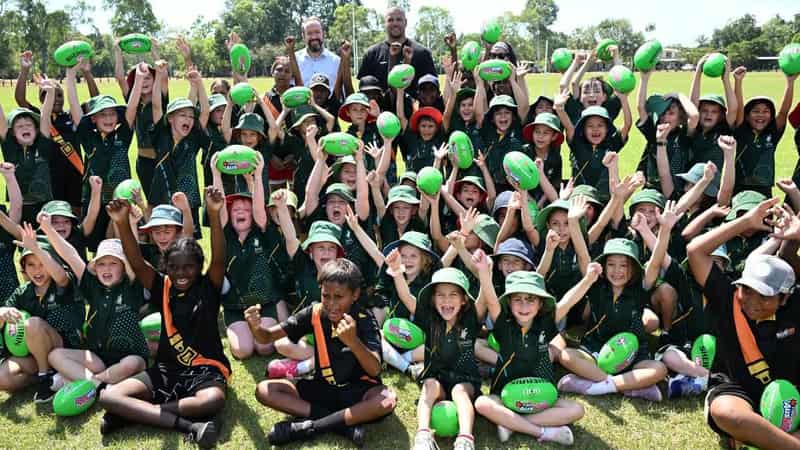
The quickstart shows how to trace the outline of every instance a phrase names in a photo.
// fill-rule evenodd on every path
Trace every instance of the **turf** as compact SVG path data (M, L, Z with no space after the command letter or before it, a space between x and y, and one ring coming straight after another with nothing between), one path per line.
M718 441L705 425L701 398L651 404L618 396L607 396L599 398L577 398L586 408L586 416L573 426L576 449L650 449L657 448L694 449L719 448ZM82 450L104 446L111 448L189 448L179 434L135 426L104 439L99 433L100 408L95 407L85 414L74 418L59 418L53 415L50 405L34 405L32 388L13 395L0 394L0 448L76 448ZM266 432L273 423L284 418L282 414L266 409L254 399L255 384L264 378L265 358L255 358L241 363L231 358L234 373L227 395L220 448L267 448ZM384 375L384 382L398 391L399 401L395 414L368 429L366 448L400 450L411 446L416 425L415 413L418 388L409 378L389 369ZM500 444L496 437L494 426L482 419L477 419L475 429L477 448L560 448L538 444L531 438L515 435L507 444ZM755 95L767 95L780 102L785 83L783 77L774 73L748 73L745 83L745 98ZM651 92L689 91L691 74L682 71L655 74L651 81ZM791 176L797 157L789 129L779 146L776 158L776 173L778 178ZM630 140L621 154L621 174L633 172L645 142L638 131L632 130ZM532 99L541 94L552 95L559 83L556 75L529 76L529 88ZM349 443L334 435L325 435L313 442L286 447L326 449L349 448ZM0 102L6 113L15 106L11 87L1 87ZM188 91L187 82L176 80L170 83L170 95L174 98ZM100 91L122 98L116 83L100 83ZM704 92L721 92L720 81L705 79ZM262 93L272 82L266 79L253 79L252 84ZM36 88L28 87L28 98L36 99ZM78 91L82 101L88 94L82 84ZM440 440L440 447L448 448L452 440ZM564 145L564 161L568 162L567 149ZM203 248L208 251L208 242L203 241ZM135 160L135 152L131 150L131 161Z

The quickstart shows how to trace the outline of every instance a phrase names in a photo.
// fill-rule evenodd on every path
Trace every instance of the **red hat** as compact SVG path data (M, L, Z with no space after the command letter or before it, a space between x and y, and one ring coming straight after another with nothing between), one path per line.
M135 81L136 75L136 66L133 66L128 72L126 76L126 82L129 89L132 89ZM149 64L147 66L150 73L155 82L156 73L155 69Z
M418 130L418 124L420 119L424 117L430 117L440 128L443 120L442 114L438 109L428 106L420 108L412 114L410 121L411 130L416 133Z

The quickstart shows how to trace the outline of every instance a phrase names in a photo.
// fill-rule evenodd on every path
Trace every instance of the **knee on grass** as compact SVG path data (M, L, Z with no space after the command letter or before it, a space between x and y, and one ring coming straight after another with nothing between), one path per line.
M738 398L732 398L729 396L722 395L713 400L709 408L709 413L717 425L723 430L732 435L736 434L746 422L745 417L749 414L755 414L752 410L742 408Z

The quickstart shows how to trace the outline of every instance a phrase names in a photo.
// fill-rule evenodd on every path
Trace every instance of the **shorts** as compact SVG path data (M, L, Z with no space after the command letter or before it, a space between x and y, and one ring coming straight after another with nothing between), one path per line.
M636 364L640 362L652 359L650 354L646 347L640 346L638 351L636 355L628 367L631 368ZM600 353L591 351L588 347L582 345L578 347L578 350L583 352L592 358L597 364L597 359Z
M364 381L360 381L343 386L335 386L323 381L314 379L301 379L296 383L296 388L301 398L306 401L329 411L333 412L348 408L362 401L368 390L381 384Z
M109 367L120 362L124 358L128 356L138 356L143 358L146 364L149 356L145 356L133 353L113 352L94 352L102 361L105 366Z
M730 438L731 436L720 428L715 422L710 413L710 408L713 401L718 397L724 395L731 395L742 399L749 403L754 411L758 411L757 406L747 391L739 384L731 380L726 374L716 373L711 375L709 382L710 387L705 398L704 407L704 412L707 423L712 430L723 438Z
M209 365L204 365L189 367L169 367L162 362L150 367L143 372L134 376L134 377L150 387L154 404L161 404L192 396L201 389L217 386L225 389L227 385L226 379L217 368Z
M223 320L226 328L236 322L245 321L244 313L245 309L231 308L223 308ZM277 322L277 303L271 303L261 304L261 316L267 318L274 318Z
M471 377L451 372L440 372L436 373L424 373L423 377L418 380L418 382L421 386L425 379L432 378L439 382L444 392L444 399L449 400L454 386L461 383L469 384L473 386L473 395L470 397L473 402L477 397L481 395L481 382L480 378L476 379L471 379Z
M660 362L667 351L671 349L683 353L687 358L691 359L691 351L692 343L688 342L682 345L668 344L661 347L657 350L654 356L655 360Z

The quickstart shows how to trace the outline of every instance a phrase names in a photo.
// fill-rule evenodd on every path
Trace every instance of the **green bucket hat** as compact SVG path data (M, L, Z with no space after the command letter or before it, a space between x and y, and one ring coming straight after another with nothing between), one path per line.
M78 222L79 219L72 212L71 206L68 202L60 200L55 200L48 202L42 207L41 212L47 214L51 216L59 216L66 217L70 219L75 222Z
M355 167L357 165L355 159L352 155L344 155L346 156L339 157L334 163L331 167L332 174L338 174L344 164L351 164Z
M499 299L500 303L507 306L512 295L518 293L534 295L540 298L542 302L542 310L545 312L553 311L555 307L555 298L545 289L545 280L539 273L523 271L520 271L509 274L505 281L505 292Z
M227 105L227 101L224 95L220 94L212 94L209 98L209 111L213 111L219 107L223 107Z
M629 214L632 215L635 206L644 203L650 203L654 204L663 210L665 206L666 200L662 193L654 189L643 189L632 196L629 207Z
M264 131L264 119L256 113L245 113L241 115L237 124L232 131L233 138L237 137L242 130L247 130L259 133L262 137L266 138Z
M658 123L658 120L674 102L678 101L677 95L673 93L667 94L654 94L647 98L645 105L646 112L649 114L654 123Z
M301 247L303 251L307 251L313 243L328 242L336 244L339 248L337 253L339 257L344 256L344 249L341 243L340 239L342 232L341 227L331 222L323 220L313 222L310 228L307 239L302 243Z
M162 226L166 225L170 226L183 227L183 214L178 208L172 205L163 204L161 205L157 205L152 211L149 221L138 229L146 231L157 226Z
M698 103L707 102L713 103L719 105L724 111L728 110L726 105L725 100L721 95L715 94L708 94L700 97Z
M776 110L775 103L773 99L767 96L754 96L747 100L745 104L743 109L746 116L757 103L765 103L769 108L771 112L771 116L774 121Z
M291 130L297 127L301 124L307 119L313 117L318 117L317 112L310 105L306 104L298 107L292 111L292 121Z
M607 109L601 106L589 106L583 110L579 119L575 125L576 133L583 133L583 125L587 119L594 116L603 118L606 121L608 130L608 135L611 135L614 128L614 126Z
M446 283L453 284L461 288L468 299L474 302L476 301L469 293L470 284L468 278L461 270L450 267L436 270L433 275L430 283L421 289L418 295L418 301L423 302L430 302L434 289L437 284Z
M325 192L325 199L330 195L337 195L343 198L347 201L351 203L355 202L352 191L345 183L333 183L328 186Z
M60 258L55 251L49 242L47 241L45 236L37 236L37 243L40 249L44 250L46 252L57 261L60 261ZM22 266L23 261L26 256L33 254L33 253L30 249L20 247L21 252L19 259L20 266Z
M621 255L629 257L635 262L634 267L638 269L640 274L644 270L639 260L639 250L636 243L630 239L620 238L613 238L606 242L603 248L603 253L594 260L603 265L608 256L613 255Z
M495 108L500 107L507 107L513 109L517 109L518 107L514 100L511 96L507 95L497 95L492 98L489 105L489 113L492 113Z
M457 105L463 100L467 98L474 97L476 92L474 89L470 88L460 88L456 93L455 102L456 100L456 105Z
M169 115L177 111L177 110L190 108L195 111L195 106L193 102L186 98L180 97L182 98L177 98L169 102L166 110L165 115Z
M88 111L86 116L91 116L104 110L113 108L117 110L118 113L123 112L126 106L118 104L114 97L107 95L100 95L90 99L87 103Z
M696 184L702 179L706 165L706 163L697 163L692 166L688 172L675 174L676 176L684 180L684 181ZM716 197L719 190L719 173L717 173L711 183L704 189L704 194L711 197Z
M388 255L393 250L404 244L407 244L417 248L427 254L435 262L439 262L439 256L433 251L433 247L431 239L427 234L415 231L409 231L404 233L399 239L388 244L383 248L383 255Z
M551 113L544 112L537 115L536 116L533 123L535 125L544 125L550 128L558 133L562 133L561 125L560 121L556 115Z
M403 185L398 185L393 187L389 190L387 203L384 207L389 208L393 203L402 202L412 205L417 205L421 202L417 196L417 191L413 188Z
M482 177L477 176L473 176L465 176L458 180L455 184L454 188L457 193L465 182L466 183L472 184L478 187L482 192L486 193L485 185Z
M397 184L401 184L405 181L407 181L413 183L415 187L417 183L417 172L408 170L406 170L400 177Z
M343 120L347 122L351 122L351 121L348 109L350 105L359 104L364 106L370 109L369 99L366 94L359 92L348 95L345 100L345 101L339 109L338 113L338 117Z
M491 248L494 248L498 234L499 234L500 227L493 217L486 214L480 214L477 218L473 233L475 233L482 242Z
M746 190L740 192L733 197L731 204L731 210L724 220L729 221L736 219L740 213L745 213L758 206L763 201L767 200L767 197L760 193L754 191Z
M38 128L40 121L40 115L31 110L27 108L15 108L8 114L7 119L7 124L8 128L12 128L15 120L21 117L27 116L31 118L35 123Z
M585 197L588 202L602 207L604 205L599 199L599 192L594 186L582 184L574 187L572 192L569 197L569 201L581 195Z
M287 206L294 208L296 211L298 204L298 198L296 194L292 191L283 187L282 189L277 190L270 195L267 207L274 207L275 205L273 197L276 193L281 192L286 192L287 196Z
M539 231L546 229L548 220L550 215L557 210L569 211L570 205L569 201L560 199L558 199L548 205L541 210L536 218L536 226Z

